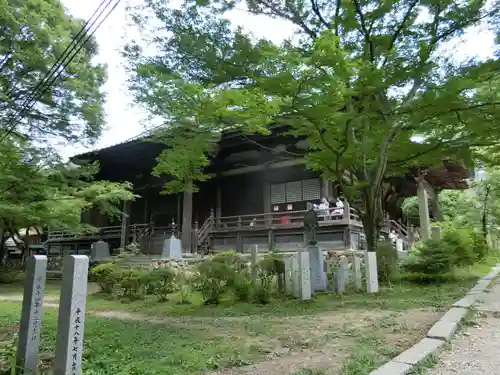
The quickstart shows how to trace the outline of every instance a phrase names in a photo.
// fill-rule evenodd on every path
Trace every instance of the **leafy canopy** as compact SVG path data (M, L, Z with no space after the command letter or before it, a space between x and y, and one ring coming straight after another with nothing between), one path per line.
M105 66L91 63L97 52L97 44L93 38L89 40L46 92L36 102L32 109L25 112L19 124L13 129L13 118L27 102L35 87L52 67L82 27L84 21L71 17L65 10L60 0L0 0L0 126L1 140L5 139L4 132L14 131L37 141L44 141L51 137L57 136L73 141L80 140L95 139L100 135L104 119L102 107L104 97L100 89L106 80Z
M133 200L134 196L128 183L116 183L105 181L94 181L94 176L98 170L98 165L77 166L61 162L57 156L48 157L46 150L41 151L26 143L16 143L8 140L0 144L0 151L2 155L0 159L0 168L3 172L0 176L0 227L14 233L21 228L47 226L52 228L74 230L80 229L81 210L95 208L108 215L115 216L121 213L121 200Z
M495 60L480 61L475 58L457 62L448 46L471 27L487 22L494 32L498 31L498 2L430 0L383 0L324 1L320 0L275 2L264 0L186 0L181 10L169 8L168 3L158 0L146 0L145 9L136 9L133 19L149 33L147 54L140 47L144 41L130 44L125 50L133 75L130 86L138 102L155 114L164 117L167 130L163 139L172 147L159 157L156 172L177 176L176 184L165 188L180 189L190 180L203 180L203 170L214 144L208 141L225 131L237 130L243 133L267 133L273 124L288 125L292 134L308 138L311 145L306 154L309 166L341 182L344 192L360 212L367 234L369 250L374 248L382 214L380 187L384 176L400 172L415 163L435 164L443 156L461 158L468 154L470 145L494 145L499 127L498 106L500 102L496 90L484 88L496 77L500 62ZM246 8L250 12L287 20L295 25L298 36L297 41L286 40L278 46L265 39L255 40L240 28L234 29L224 15L234 8Z

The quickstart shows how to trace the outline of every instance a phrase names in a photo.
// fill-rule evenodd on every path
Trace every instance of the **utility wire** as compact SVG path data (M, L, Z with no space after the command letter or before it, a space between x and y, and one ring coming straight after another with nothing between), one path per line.
M31 94L23 103L20 110L14 115L8 123L8 128L0 139L0 143L11 133L12 133L25 113L33 108L41 96L49 89L64 70L67 65L72 61L112 12L117 7L121 0L107 0L103 0L97 9L83 26L78 33L72 40L58 60L54 63L52 67L35 87ZM115 2L113 5L99 22L99 19L113 1ZM98 22L97 26L91 31L96 22ZM98 12L100 12L95 19L91 21ZM92 24L87 28L88 23ZM107 1L107 4L102 8Z
M57 70L60 65L61 61L66 58L72 48L74 48L74 44L79 42L87 30L88 25L106 1L110 2L113 0L103 0L98 7L87 21L83 25L79 31L76 36L73 37L71 41L59 57L46 74L42 78L37 84L31 92L30 97L26 98L22 105L23 106L28 103L33 96L46 81ZM16 88L17 82L9 91L5 96L10 97Z

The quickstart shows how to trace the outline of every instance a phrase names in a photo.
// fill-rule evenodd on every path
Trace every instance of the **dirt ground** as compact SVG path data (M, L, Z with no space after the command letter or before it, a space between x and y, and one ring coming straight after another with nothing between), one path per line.
M247 366L205 373L204 375L292 375L303 369L323 370L325 375L338 375L344 362L356 349L357 343L363 336L374 335L384 343L384 351L389 354L399 352L409 347L421 338L439 317L439 313L429 310L410 310L403 312L380 311L362 312L356 310L320 314L315 316L282 318L271 324L274 328L273 339L266 342L253 342L248 344L258 345L268 354L266 360Z

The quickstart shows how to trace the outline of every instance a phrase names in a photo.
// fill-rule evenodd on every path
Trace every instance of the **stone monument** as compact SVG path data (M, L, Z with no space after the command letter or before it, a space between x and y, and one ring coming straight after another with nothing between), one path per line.
M324 258L323 251L317 246L316 233L316 229L318 225L318 220L316 212L311 207L306 213L304 217L304 234L306 241L306 250L309 255L311 293L318 291L324 291L327 287L327 280L326 273L323 266L324 262Z
M47 265L47 257L44 255L33 255L28 261L26 274L26 278L22 306L16 363L19 369L22 369L23 374L35 374L38 362L37 358L39 349L41 324L43 315L43 304Z
M101 239L96 242L94 242L91 246L91 252L90 259L92 263L94 262L98 262L109 259L110 257L109 244Z
M175 237L176 236L172 233L171 237L166 239L165 239L162 250L162 258L165 259L172 259L177 260L182 259L182 253L181 240Z
M305 213L303 221L305 240L307 245L317 245L316 234L316 229L318 226L318 220L317 215L314 209L311 208Z
M82 371L82 361L84 329L85 311L87 292L89 257L82 255L68 255L63 262L63 274L62 278L58 320L56 339L56 347L54 367L54 375L81 375Z

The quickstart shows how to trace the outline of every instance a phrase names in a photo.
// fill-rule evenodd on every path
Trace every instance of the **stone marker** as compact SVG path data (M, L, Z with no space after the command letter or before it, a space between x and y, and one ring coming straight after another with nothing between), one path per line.
M343 257L340 261L340 266L338 270L337 271L336 283L337 287L337 292L340 293L344 293L346 288L346 283L348 280L348 261L346 257Z
M376 253L367 251L365 253L365 272L367 287L367 293L377 293L379 289L378 276L377 264Z
M355 289L358 291L362 289L362 282L361 265L361 261L358 256L357 257L355 253L353 256L352 268L353 270L353 276Z
M431 229L431 238L435 241L439 241L441 238L441 227L437 226L433 226Z
M293 293L292 266L293 258L289 256L285 256L284 258L285 276L285 294L288 295L292 295Z
M180 239L177 239L172 233L171 237L165 240L163 245L162 252L162 258L165 259L174 259L178 260L182 258L182 248Z
M62 278L56 341L56 346L54 370L54 375L80 375L82 372L82 363L85 309L87 293L87 286L89 257L81 255L68 255L63 262L63 273Z
M47 257L44 255L33 255L29 260L27 265L26 278L23 297L16 362L16 366L23 371L24 374L35 374L38 362L37 358L40 341L40 333L43 314L43 304L47 265Z
M98 240L100 241L94 242L91 246L91 253L90 257L93 262L97 262L111 258L110 257L109 244L102 240Z
M311 293L318 291L325 291L327 287L327 279L326 274L324 270L324 257L322 249L316 246L308 246L307 251L309 255L310 266L311 286Z
M403 252L404 250L403 244L403 240L401 238L397 238L396 241L396 251L399 252Z
M299 298L302 300L310 300L312 296L311 293L311 280L310 275L309 252L299 251L297 255L298 261L298 280Z
M420 236L423 241L430 239L431 235L430 234L430 220L428 204L428 193L422 181L419 181L417 189L418 205L419 209L420 231Z
M296 255L292 257L291 268L292 293L295 298L300 298L300 287L299 266L299 254Z

